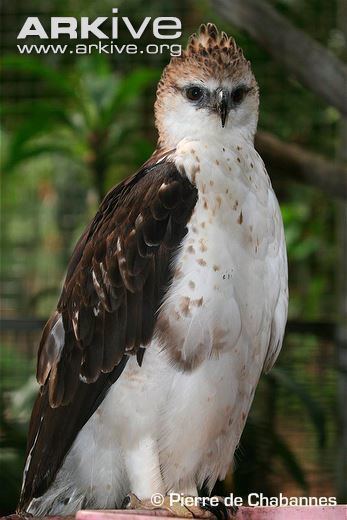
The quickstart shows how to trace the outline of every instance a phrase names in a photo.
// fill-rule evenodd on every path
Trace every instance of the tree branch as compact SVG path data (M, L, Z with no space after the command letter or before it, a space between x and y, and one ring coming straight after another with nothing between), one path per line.
M262 0L211 0L218 13L233 24L246 31L279 62L291 72L306 86L313 92L320 96L329 104L335 107L347 117L347 67L332 53L301 30L296 28L273 8Z
M255 144L258 151L262 157L271 175L278 178L279 175L320 188L330 195L343 199L347 199L347 167L342 163L330 161L315 153L307 151L295 144L289 144L285 143L270 133L259 131L256 136Z

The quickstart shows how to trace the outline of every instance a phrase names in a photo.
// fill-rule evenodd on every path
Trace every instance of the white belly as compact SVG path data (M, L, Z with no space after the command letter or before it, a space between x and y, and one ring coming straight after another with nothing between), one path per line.
M119 504L129 491L135 492L140 498L147 498L156 492L166 493L173 491L191 494L207 480L212 488L218 477L223 479L230 464L247 416L261 368L259 364L252 372L252 376L245 370L247 354L236 357L230 352L222 353L219 358L211 358L191 372L184 373L173 367L166 354L158 344L152 344L145 356L142 368L138 367L135 358L131 358L121 378L115 383L99 408L80 433L59 474L57 486L60 490L63 483L71 481L83 496L95 496L95 504L89 502L88 507L111 508ZM245 374L240 378L242 370Z
M218 477L223 478L238 444L268 350L279 302L285 310L280 312L276 334L283 334L286 310L286 260L282 223L277 203L262 163L253 148L238 149L212 146L213 153L202 143L185 141L178 149L176 163L198 187L199 199L181 250L177 255L174 279L160 311L156 336L146 351L142 367L138 367L135 357L131 358L119 380L115 383L99 408L80 433L58 476L58 481L74 481L83 495L93 494L97 507L114 507L129 490L146 497L154 492L191 491L207 479L211 488ZM132 489L135 481L138 488Z

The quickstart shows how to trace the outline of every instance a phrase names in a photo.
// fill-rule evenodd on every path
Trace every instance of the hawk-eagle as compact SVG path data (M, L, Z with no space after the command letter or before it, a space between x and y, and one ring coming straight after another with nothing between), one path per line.
M287 314L287 265L284 233L280 210L263 162L254 147L259 102L258 87L249 63L234 40L208 23L192 36L185 51L166 66L158 86L155 111L159 145L149 160L133 175L111 189L74 249L57 308L44 328L38 353L37 378L41 386L32 414L19 510L39 515L71 514L80 508L118 508L127 494L132 493L145 502L152 494L176 492L195 496L204 484L210 491L217 480L224 478L238 444L262 370L270 370L281 348Z

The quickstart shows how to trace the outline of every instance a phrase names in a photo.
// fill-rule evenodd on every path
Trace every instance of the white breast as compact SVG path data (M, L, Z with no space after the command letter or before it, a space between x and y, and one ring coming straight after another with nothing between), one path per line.
M247 335L253 353L264 361L270 341L271 328L276 306L282 292L286 293L287 278L285 248L282 220L276 199L262 161L251 145L241 141L228 148L215 142L207 145L198 141L183 141L176 152L176 164L198 187L199 199L189 225L189 231L179 254L173 284L162 307L159 322L159 335L166 338L168 349L174 360L187 368L197 367L205 358L236 348L242 332L242 341Z
M169 425L173 410L177 411L174 428L165 429L165 441L161 447L165 479L172 486L185 475L190 486L189 478L202 483L207 478L212 487L218 477L224 477L242 432L260 374L267 356L273 362L281 346L287 313L287 262L282 221L278 204L262 161L251 144L240 141L228 147L217 142L205 143L184 140L177 149L176 164L198 188L199 199L189 225L189 230L177 259L177 265L172 285L162 306L158 324L158 337L173 363L185 372L178 372L171 385L172 400L167 408L171 413L166 419Z

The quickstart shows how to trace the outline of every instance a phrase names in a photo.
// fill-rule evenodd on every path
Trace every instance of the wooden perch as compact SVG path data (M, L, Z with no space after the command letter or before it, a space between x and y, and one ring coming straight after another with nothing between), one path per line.
M256 136L256 148L262 157L269 172L275 179L281 175L291 179L315 186L323 190L328 194L343 199L347 199L347 166L341 163L330 161L315 153L306 150L295 144L289 144L282 141L270 133L259 131Z
M297 520L346 520L347 505L337 505L335 506L307 506L299 507L293 506L271 507L239 507L236 512L230 511L230 518L237 520L286 520L294 518ZM94 511L88 510L80 511L75 515L75 520L168 520L168 518L176 518L176 520L186 520L183 518L174 517L167 511L159 510L141 510L116 510ZM4 518L4 520L38 520L74 520L73 516L65 517L59 516L41 517L35 517L12 515Z
M331 52L308 35L303 31L295 27L272 7L262 0L212 0L215 9L221 16L236 26L246 31L279 62L291 72L306 86L313 92L320 96L329 104L335 107L347 117L347 67Z

